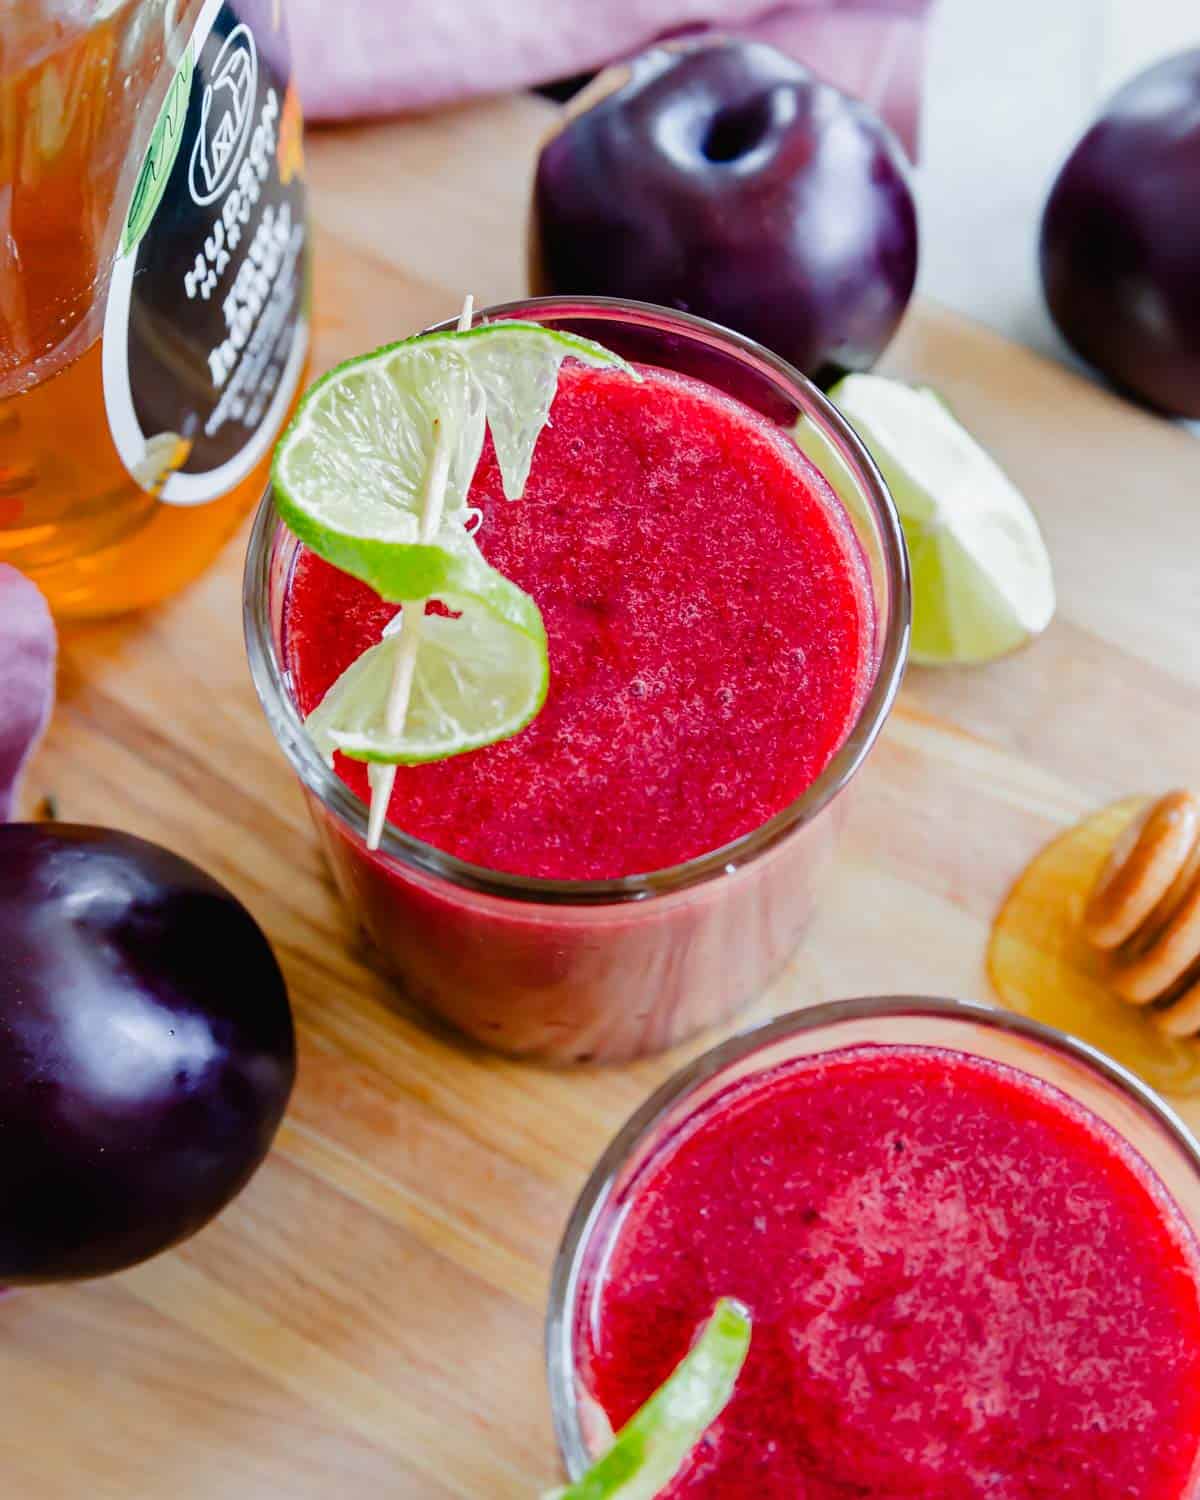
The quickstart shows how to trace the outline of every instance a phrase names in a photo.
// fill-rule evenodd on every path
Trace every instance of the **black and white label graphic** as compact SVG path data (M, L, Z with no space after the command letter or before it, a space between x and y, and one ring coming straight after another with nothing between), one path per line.
M285 38L272 28L272 7L250 0L207 0L174 75L134 188L106 307L103 350L104 391L109 422L120 456L137 482L167 502L190 506L218 498L246 477L276 436L301 375L309 337L305 313L306 225L300 110L289 81Z

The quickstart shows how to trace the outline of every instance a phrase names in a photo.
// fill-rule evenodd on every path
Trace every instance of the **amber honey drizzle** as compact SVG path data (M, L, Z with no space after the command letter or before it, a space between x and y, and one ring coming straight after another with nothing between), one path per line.
M998 997L1005 1006L1085 1040L1120 1061L1160 1091L1182 1095L1200 1094L1200 1041L1171 1038L1153 1027L1144 1008L1129 1005L1112 990L1107 979L1108 959L1089 944L1082 928L1082 918L1089 894L1113 845L1146 804L1144 797L1117 802L1088 817L1046 846L1027 866L1010 891L993 925L987 956L988 973Z

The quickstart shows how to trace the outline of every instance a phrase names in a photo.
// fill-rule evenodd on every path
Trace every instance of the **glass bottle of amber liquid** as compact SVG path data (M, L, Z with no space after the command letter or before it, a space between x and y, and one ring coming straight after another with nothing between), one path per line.
M60 618L112 614L156 602L187 582L209 562L264 486L272 443L295 401L308 353L307 233L300 110L291 79L280 0L0 0L0 560L17 566L42 587Z

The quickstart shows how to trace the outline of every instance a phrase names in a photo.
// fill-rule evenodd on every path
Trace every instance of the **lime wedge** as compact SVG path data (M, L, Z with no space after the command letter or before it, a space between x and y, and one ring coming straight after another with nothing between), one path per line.
M752 1327L748 1313L736 1302L722 1298L691 1349L671 1375L617 1434L611 1447L581 1479L545 1500L651 1500L670 1484L708 1428L728 1403L748 1352Z
M469 487L482 448L485 420L491 428L507 496L517 498L524 490L535 445L553 401L559 367L565 358L636 374L622 359L590 341L530 323L504 321L459 332L449 330L393 344L335 367L311 387L276 448L272 476L277 505L285 524L314 552L335 566L369 583L383 598L396 602L428 595L429 547L438 547L465 524ZM436 535L424 538L427 553L409 552L421 539L423 490L439 424L450 448L444 500Z
M319 752L330 762L335 750L361 762L412 764L450 757L516 734L536 716L545 700L549 677L546 635L534 601L479 559L480 568L491 574L490 584L475 579L476 586L463 595L438 590L438 602L453 613L423 615L406 716L398 733L387 728L387 707L403 633L389 627L382 641L359 656L334 684L305 722ZM408 609L424 609L423 603L406 606L393 623L401 626Z
M1044 630L1055 613L1055 592L1051 562L1032 508L992 458L958 422L939 393L874 375L848 375L828 394L858 432L887 480L901 517L910 556L913 602L912 661L928 665L983 663L1010 652ZM838 489L837 463L830 472L827 450L807 425L795 435L804 450Z

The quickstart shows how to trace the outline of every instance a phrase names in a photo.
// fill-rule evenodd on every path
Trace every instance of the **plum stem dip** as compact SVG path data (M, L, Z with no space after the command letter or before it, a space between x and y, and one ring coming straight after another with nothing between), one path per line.
M853 1045L793 1059L722 1088L668 1132L603 1210L571 1315L580 1386L618 1428L670 1371L717 1295L737 1298L754 1317L754 1341L731 1401L668 1492L672 1500L784 1500L1051 1500L1183 1500L1197 1493L1200 1438L1200 1250L1186 1221L1149 1165L1114 1129L1067 1093L1004 1062L937 1045Z

